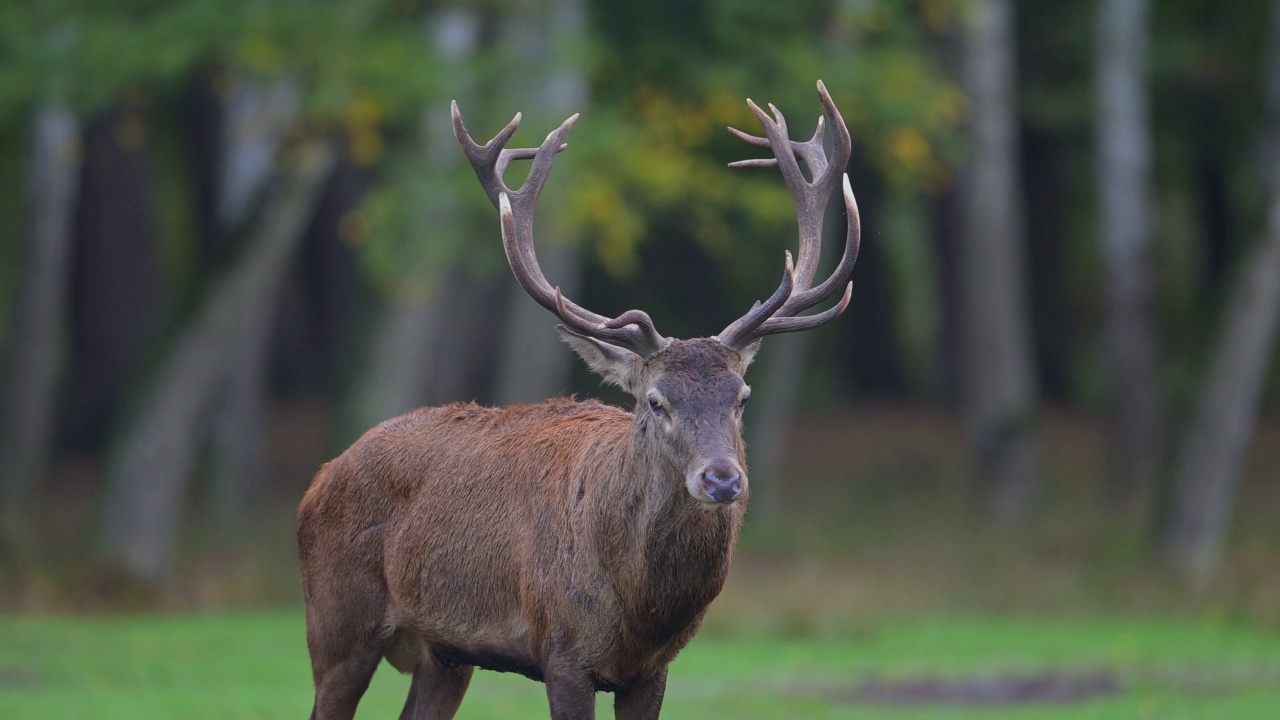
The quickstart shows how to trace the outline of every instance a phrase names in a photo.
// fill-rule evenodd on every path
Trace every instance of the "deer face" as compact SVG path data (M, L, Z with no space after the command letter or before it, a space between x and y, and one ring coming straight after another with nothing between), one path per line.
M636 399L637 425L653 448L683 479L686 490L693 499L708 506L727 505L746 498L748 485L742 429L742 415L751 391L742 378L753 353L736 350L715 339L674 340L647 361L629 350L572 332L562 326L559 332L598 375L630 392Z

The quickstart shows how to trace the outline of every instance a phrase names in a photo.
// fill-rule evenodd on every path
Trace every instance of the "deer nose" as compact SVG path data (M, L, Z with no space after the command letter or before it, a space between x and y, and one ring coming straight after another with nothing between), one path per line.
M741 495L743 486L741 474L734 466L715 464L704 469L701 475L701 481L704 490L711 500L717 503L728 503L733 501Z

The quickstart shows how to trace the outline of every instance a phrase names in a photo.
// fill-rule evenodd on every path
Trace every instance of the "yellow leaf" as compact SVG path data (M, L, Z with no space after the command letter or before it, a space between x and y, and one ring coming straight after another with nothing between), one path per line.
M897 128L891 135L890 141L893 157L912 171L922 169L931 154L931 147L929 141L918 131L913 128Z

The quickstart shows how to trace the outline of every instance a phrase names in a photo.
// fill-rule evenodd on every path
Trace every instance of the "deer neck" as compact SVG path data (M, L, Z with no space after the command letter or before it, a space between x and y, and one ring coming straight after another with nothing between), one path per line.
M728 571L744 510L742 502L738 506L706 508L692 498L686 489L682 471L656 450L657 444L641 420L633 426L624 455L621 471L601 485L603 498L614 498L598 503L597 550L610 571L627 580L619 585L638 590L625 599L632 622L628 623L645 636L678 631L696 624L707 606L721 590Z

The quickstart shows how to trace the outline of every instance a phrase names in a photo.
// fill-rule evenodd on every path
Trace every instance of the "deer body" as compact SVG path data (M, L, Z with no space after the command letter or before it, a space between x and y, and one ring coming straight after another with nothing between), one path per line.
M809 144L787 143L780 113L772 122L752 104L771 139L743 137L753 144L771 146L795 194L802 221L799 271L788 256L783 282L774 295L713 338L683 340L661 337L646 314L635 309L610 320L571 303L541 277L531 243L532 207L573 117L536 150L503 150L520 116L485 147L471 141L454 106L455 131L501 215L504 244L514 274L529 293L565 321L558 332L592 369L637 399L634 413L595 402L563 399L499 409L463 404L426 408L385 421L320 470L298 508L298 537L316 698L313 719L350 718L381 659L414 676L402 718L453 718L475 667L519 673L545 683L554 720L590 720L596 691L613 691L619 720L658 717L670 661L689 642L726 579L748 495L741 417L750 390L742 379L763 335L811 328L838 315L848 302L848 288L838 305L817 315L797 316L839 289L857 254L857 213L845 179L850 231L843 260L831 278L811 290L822 206L809 197L833 188L819 134ZM526 185L513 192L500 181L508 159L534 159ZM848 135L821 83L819 89L836 134L837 170L848 160ZM795 168L798 156L816 178L811 185Z
M461 405L423 409L381 424L322 470L298 510L304 562L323 556L333 574L364 579L329 599L367 617L370 634L388 636L387 660L405 672L422 660L518 672L539 681L552 649L570 653L589 672L597 689L617 690L656 673L691 637L705 609L722 588L743 513L742 502L722 513L703 509L685 490L683 473L654 460L651 425L622 410L596 402L559 401L500 409ZM307 582L308 606L322 609ZM351 561L343 568L334 563L337 556ZM476 443L456 442L458 437L479 439Z

